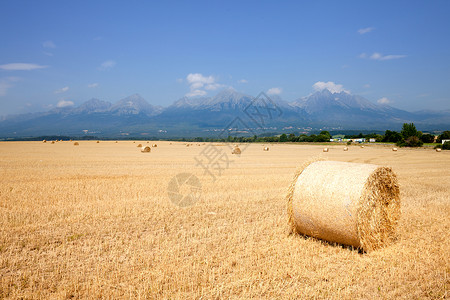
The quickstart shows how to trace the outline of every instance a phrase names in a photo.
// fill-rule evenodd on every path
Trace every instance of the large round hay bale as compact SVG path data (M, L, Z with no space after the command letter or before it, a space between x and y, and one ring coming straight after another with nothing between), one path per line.
M98 141L97 139L96 143L100 143L99 139Z
M441 152L441 148L436 148L436 152Z
M142 147L142 144L138 144L137 147Z
M269 146L268 148L267 146L263 148L263 151L269 151Z
M74 146L78 146L79 144L80 143L76 142L75 141Z
M344 151L348 151L348 147L344 147L343 150Z
M292 231L298 233L332 242L348 245L368 251L382 247L392 242L395 238L395 231L400 215L400 199L399 187L396 176L390 168L369 164L328 161L316 161L297 171L295 175L287 196L289 221Z
M359 146L362 148L365 148L365 146L363 145Z
M53 144L55 144L55 141L50 142Z
M232 154L239 154L237 155L241 154L241 151L239 147L236 147L232 150Z
M44 143L48 142L44 139L43 142Z
M330 150L327 148L323 148L323 152L328 152Z
M149 146L144 146L146 147L141 147L141 152L151 152L151 147Z
M153 144L152 147L157 147L157 144Z
M393 150L391 151L394 151L395 152L399 150L395 147L391 149Z

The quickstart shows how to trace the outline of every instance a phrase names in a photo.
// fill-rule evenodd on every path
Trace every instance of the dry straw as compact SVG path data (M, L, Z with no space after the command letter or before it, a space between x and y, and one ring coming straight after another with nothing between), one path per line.
M149 146L144 146L146 147L141 147L141 152L151 152L151 147Z
M341 244L348 245L368 251L380 248L391 243L395 238L395 232L400 216L400 206L399 187L396 176L390 168L367 164L327 161L316 161L306 164L296 172L287 196L289 224L293 232Z
M237 155L241 154L241 152L240 148L236 146L232 151L232 154L239 154Z

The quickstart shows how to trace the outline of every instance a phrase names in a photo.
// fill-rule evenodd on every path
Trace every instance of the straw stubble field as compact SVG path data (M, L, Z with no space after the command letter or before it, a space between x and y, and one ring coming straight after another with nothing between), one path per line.
M82 141L76 148L73 143L11 142L0 143L0 298L207 298L414 298L449 298L450 278L450 192L450 153L421 149L392 152L391 148L379 146L349 147L349 152L342 151L343 146L331 146L328 153L322 153L322 147L310 145L270 145L270 151L263 151L263 145L252 144L238 156L232 155L228 147L221 146L233 161L216 181L204 174L195 159L207 145L188 147L181 143L160 142L150 153L141 153L131 141L109 142ZM331 160L389 165L397 173L400 185L402 214L398 230L398 240L389 247L368 253L288 233L285 197L295 169L313 156L319 155ZM195 205L183 208L174 205L168 198L167 189L169 181L180 172L194 173L200 179L202 186L201 197Z

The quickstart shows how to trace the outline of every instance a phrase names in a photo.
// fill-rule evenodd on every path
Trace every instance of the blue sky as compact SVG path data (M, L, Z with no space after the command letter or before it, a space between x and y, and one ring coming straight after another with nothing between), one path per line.
M450 1L140 1L40 1L2 0L0 4L0 115L47 110L52 107L79 104L94 97L113 102L137 92L152 104L166 106L185 95L214 95L222 88L232 86L237 90L255 96L262 91L277 94L285 100L291 101L322 88L347 91L361 95L372 101L411 111L426 109L450 110Z

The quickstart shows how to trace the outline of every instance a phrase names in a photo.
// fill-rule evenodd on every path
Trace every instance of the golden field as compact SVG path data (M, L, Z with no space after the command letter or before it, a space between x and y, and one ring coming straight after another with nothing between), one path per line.
M431 149L400 149L393 153L390 147L370 145L363 148L351 145L348 152L341 151L344 146L330 145L327 153L322 152L323 145L269 145L271 151L263 151L262 144L251 144L240 156L232 155L227 145L215 143L213 148L227 154L231 161L228 167L222 166L214 181L198 163L208 145L194 143L188 148L184 143L156 142L158 146L149 153L141 153L138 144L147 145L147 141L99 141L79 141L79 147L66 141L53 144L38 142L0 142L0 298L48 299L81 298L205 298L268 298L396 299L444 299L450 296L450 150L438 153ZM402 215L398 230L398 240L392 245L380 250L366 253L311 238L288 234L285 197L295 169L307 160L318 155L330 160L378 164L392 167L399 179L402 205ZM193 206L180 207L169 201L168 183L179 173L193 173L201 181L201 195ZM192 191L184 186L181 192L186 195Z

